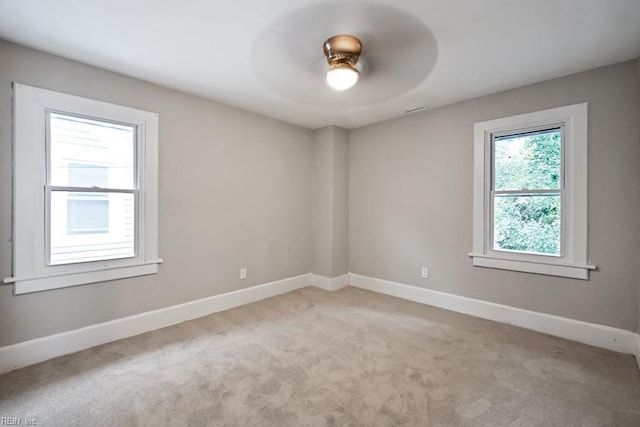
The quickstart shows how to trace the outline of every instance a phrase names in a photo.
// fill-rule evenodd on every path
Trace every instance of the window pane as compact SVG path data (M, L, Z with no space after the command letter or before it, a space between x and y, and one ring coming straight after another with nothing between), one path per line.
M70 193L67 202L67 234L100 234L109 232L109 202L106 194L90 193L86 194L78 193ZM105 197L89 197L94 195Z
M560 255L561 227L561 196L557 194L515 195L502 195L494 197L493 215L494 227L493 250L505 250L554 255Z
M50 264L53 265L131 257L135 256L135 245L134 241L135 221L134 195L130 193L104 193L52 191L51 196L50 251Z
M560 189L561 173L561 130L557 128L540 132L527 133L495 138L493 150L494 162L494 190L500 191L509 190L523 190Z
M49 117L50 137L49 135L50 184L56 186L96 187L105 188L135 189L135 149L136 127L57 113L50 113Z
M107 166L73 162L69 162L67 167L68 173L68 186L80 187L87 186L87 183L94 183L88 186L94 186L104 188L108 188L108 182L109 170Z

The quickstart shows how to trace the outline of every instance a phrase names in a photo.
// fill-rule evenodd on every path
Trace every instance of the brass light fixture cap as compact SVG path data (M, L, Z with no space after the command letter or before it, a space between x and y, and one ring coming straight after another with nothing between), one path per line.
M352 67L356 65L362 50L362 43L358 38L352 35L344 34L332 36L324 42L324 47L323 49L330 67L342 63L350 64Z

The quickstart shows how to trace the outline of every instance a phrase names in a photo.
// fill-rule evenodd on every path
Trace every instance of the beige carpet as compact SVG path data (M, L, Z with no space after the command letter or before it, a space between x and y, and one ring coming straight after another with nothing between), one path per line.
M470 426L640 426L640 376L633 357L349 287L336 292L307 288L239 308L66 356L0 376L0 416L36 420L38 426L182 426L219 425L242 426L343 426L451 425Z

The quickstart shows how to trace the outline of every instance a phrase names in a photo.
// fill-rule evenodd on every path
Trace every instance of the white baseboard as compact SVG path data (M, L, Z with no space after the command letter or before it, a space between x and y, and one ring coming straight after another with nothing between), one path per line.
M2 373L109 342L143 333L254 302L308 286L311 282L311 273L276 281L161 309L151 311L41 338L31 340L0 348L0 373Z
M312 274L312 285L328 291L334 291L340 289L349 285L349 276L350 275L346 274L332 278L325 277L320 275Z
M635 355L640 369L640 335L626 330L561 317L527 310L417 287L349 273L349 281L352 286L429 305L486 319L501 322L591 345L623 353Z
M640 370L640 335L629 331L560 317L402 284L350 273L346 275L330 278L309 273L302 275L169 307L24 342L0 348L0 374L9 371L102 344L143 333L254 302L308 286L309 284L330 291L336 290L348 285L486 319L497 321L624 353L635 355Z

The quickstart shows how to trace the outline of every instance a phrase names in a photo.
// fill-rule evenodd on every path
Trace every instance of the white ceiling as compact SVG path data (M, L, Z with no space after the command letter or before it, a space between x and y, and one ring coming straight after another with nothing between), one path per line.
M353 128L402 115L405 109L424 105L429 108L640 57L640 0L387 0L367 1L267 0L4 0L0 2L0 38L197 95L313 129L331 125ZM322 45L325 39L337 33L351 33L362 39L364 70L360 81L351 91L335 92L325 86L323 72L325 66Z

